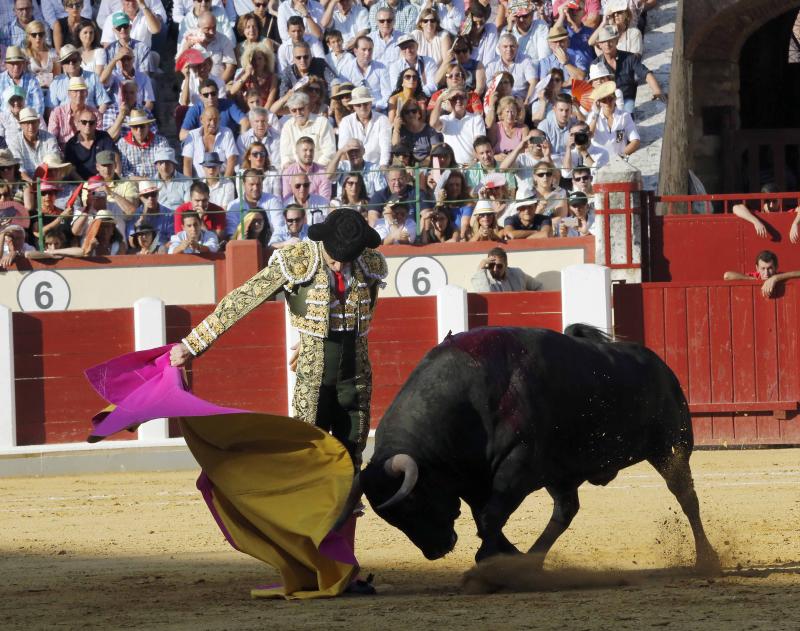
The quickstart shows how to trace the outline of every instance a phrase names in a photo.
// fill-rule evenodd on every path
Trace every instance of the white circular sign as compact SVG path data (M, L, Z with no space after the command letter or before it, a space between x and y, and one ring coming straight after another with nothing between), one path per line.
M447 273L444 267L436 259L426 256L417 256L405 260L398 269L395 279L395 284L398 294L403 297L424 296L433 295L447 284Z
M39 270L27 274L18 285L17 298L20 309L25 312L46 311L65 311L69 305L71 295L68 283L61 275L56 272L48 270Z

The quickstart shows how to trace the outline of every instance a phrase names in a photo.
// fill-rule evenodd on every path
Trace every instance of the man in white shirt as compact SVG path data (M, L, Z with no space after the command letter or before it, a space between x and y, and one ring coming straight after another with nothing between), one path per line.
M512 94L516 97L524 99L525 103L531 102L536 84L536 70L530 57L520 52L516 38L510 33L504 33L500 38L498 47L500 52L500 57L486 68L487 79L494 76L500 72L507 72L513 76L514 82Z
M368 11L360 4L354 4L353 0L329 0L319 26L325 30L336 29L343 35L345 49L350 50L355 46L356 38L368 34L369 28Z
M399 38L404 34L400 31L395 29L395 15L393 10L389 6L378 9L377 14L377 30L370 32L368 36L372 39L374 46L372 53L374 58L381 60L382 63L388 67L400 58L400 50L397 46Z
M384 63L373 60L374 41L366 36L359 36L356 41L355 48L355 63L348 65L345 71L345 78L355 86L366 86L376 98L375 109L385 111L388 106L388 98L391 93L393 85L390 81L390 73Z
M152 36L158 34L166 22L166 14L160 1L158 1L163 17L155 11L155 2L152 8L143 0L121 0L120 9L116 12L121 12L128 16L130 23L130 38L139 41L152 48ZM98 14L98 24L102 24L101 44L107 45L116 40L113 17L113 13L104 18L104 22L99 22L100 18Z
M453 149L456 162L464 167L473 160L473 143L476 138L486 133L483 117L479 114L468 113L466 109L466 93L460 88L444 90L441 97L437 100L431 113L430 125L437 131L443 134L445 143ZM453 113L441 116L442 105L445 100L449 101Z
M537 64L542 59L550 55L551 51L548 42L549 25L544 20L536 18L531 5L525 4L514 8L508 14L512 25L510 31L516 38L521 53L530 57L533 63Z
M212 231L203 229L203 225L199 215L195 212L191 211L183 213L182 218L182 224L183 230L170 238L168 249L168 254L187 253L185 254L198 253L216 253L219 249L219 242L216 234Z
M381 238L384 245L409 245L415 242L417 234L415 221L410 218L408 208L399 197L391 197L382 210L382 218L377 221L374 228Z
M346 78L351 71L351 66L355 64L355 59L353 55L344 48L344 42L342 34L337 29L331 29L326 31L325 36L325 42L329 51L324 58L329 67L332 69L338 81L343 82L348 82Z
M314 140L316 161L323 166L327 165L336 151L335 139L332 127L327 117L311 114L309 108L309 99L306 94L299 92L292 95L286 102L290 112L291 118L285 122L281 131L280 144L281 166L284 167L296 161L295 148L296 143L301 137L306 136Z
M398 46L400 50L400 58L389 66L389 86L395 86L399 75L408 68L412 68L416 70L422 79L422 86L426 95L431 96L438 88L435 77L437 68L435 62L429 57L418 55L418 42L410 35L403 35L398 40Z
M280 202L281 201L274 196L264 191L264 181L263 174L255 169L249 169L244 172L242 181L243 191L242 197L231 202L226 209L225 222L225 231L227 235L233 235L245 215L252 209L260 209L266 212L272 233L286 228Z
M298 173L291 176L291 185L292 193L283 198L284 206L295 204L305 209L306 215L306 221L308 225L312 225L322 223L330 212L330 207L328 202L325 198L310 193L311 182L307 174L303 173Z
M364 156L365 160L385 166L389 164L391 147L391 129L387 116L372 110L373 99L369 88L361 86L353 90L350 105L354 108L355 112L344 117L339 125L339 148L343 147L352 139L360 140L364 148Z
M313 37L306 34L303 18L296 16L291 16L288 21L287 28L288 38L283 41L278 49L276 60L279 72L283 72L287 67L291 67L294 63L293 56L293 49L294 45L304 42L309 46L313 57L325 58L325 54L320 42Z
M287 28L289 18L294 15L303 18L306 30L309 36L315 39L319 42L322 38L323 30L320 26L320 24L324 11L323 5L315 0L285 0L279 5L277 23L281 41L286 41L289 37Z
M206 51L210 54L213 64L211 74L224 82L228 82L233 78L237 64L233 41L217 31L217 20L213 14L207 11L198 17L198 29L202 35L202 39L198 42L186 36L179 46L179 53L195 44L199 44Z

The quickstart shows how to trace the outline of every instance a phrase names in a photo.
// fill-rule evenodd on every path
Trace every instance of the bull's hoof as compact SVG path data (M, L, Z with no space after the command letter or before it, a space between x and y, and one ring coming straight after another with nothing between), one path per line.
M702 576L712 577L721 575L722 569L719 558L714 550L711 550L703 554L699 554L695 566L696 573Z

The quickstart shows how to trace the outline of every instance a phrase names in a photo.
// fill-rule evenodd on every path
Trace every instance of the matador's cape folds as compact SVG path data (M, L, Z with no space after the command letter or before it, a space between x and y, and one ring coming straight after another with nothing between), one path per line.
M155 349L128 354L88 369L85 374L96 391L112 405L94 418L90 443L154 418L179 417L186 443L203 470L196 484L224 535L232 546L279 569L284 586L252 590L253 596L299 598L336 596L345 590L358 568L351 546L342 532L329 532L344 507L353 479L353 464L342 444L317 427L290 418L221 407L193 396L184 386L181 370L169 365L169 345Z

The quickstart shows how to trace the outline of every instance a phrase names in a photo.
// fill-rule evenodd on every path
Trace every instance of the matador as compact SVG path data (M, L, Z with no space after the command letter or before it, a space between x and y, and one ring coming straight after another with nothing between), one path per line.
M368 352L367 337L379 289L387 275L386 260L375 248L382 242L379 235L358 212L349 208L340 208L331 212L324 222L310 226L308 234L309 240L275 251L266 268L224 297L213 312L171 350L171 364L178 367L209 349L216 339L260 304L283 291L289 307L291 324L301 333L293 400L294 416L332 433L348 450L358 472L369 429L372 377Z

